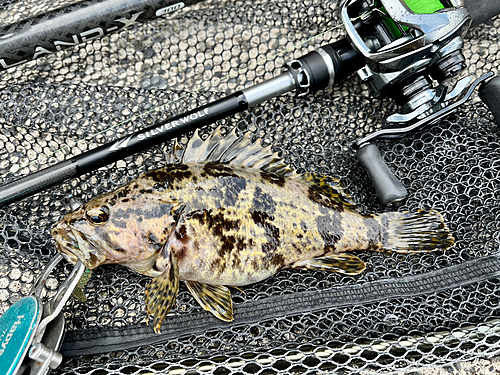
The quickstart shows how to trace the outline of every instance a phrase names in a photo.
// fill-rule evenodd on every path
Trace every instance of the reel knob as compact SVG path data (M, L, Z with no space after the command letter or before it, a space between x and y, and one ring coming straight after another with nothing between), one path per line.
M408 194L407 190L389 168L383 159L377 146L375 143L367 143L360 146L360 147L356 152L356 156L367 172L380 202L384 205L388 205L392 203L400 201L406 198Z

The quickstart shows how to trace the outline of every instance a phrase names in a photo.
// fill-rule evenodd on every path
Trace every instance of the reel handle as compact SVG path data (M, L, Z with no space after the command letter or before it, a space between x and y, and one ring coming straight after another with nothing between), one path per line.
M479 95L481 99L488 107L493 114L496 122L500 127L500 77L495 77L481 86L479 90Z
M407 197L407 190L389 168L383 159L377 146L375 143L366 143L358 148L356 152L356 156L367 172L380 202L385 205L399 201Z

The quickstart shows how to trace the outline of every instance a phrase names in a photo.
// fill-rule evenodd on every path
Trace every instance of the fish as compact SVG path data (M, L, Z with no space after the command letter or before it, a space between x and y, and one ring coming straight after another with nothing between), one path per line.
M174 305L181 280L202 308L224 321L234 320L230 287L237 288L264 280L285 268L332 271L348 275L357 275L365 270L366 265L353 251L366 250L411 253L446 250L454 245L454 239L442 216L435 209L367 214L359 213L352 198L337 178L314 173L299 173L285 163L269 146L263 147L259 138L253 141L250 133L238 136L235 129L223 137L219 127L204 140L195 132L185 147L175 142L164 167L146 172L130 182L112 191L96 197L64 216L51 230L57 249L71 264L80 259L89 270L105 264L121 264L138 273L153 278L145 290L145 306L148 317L154 317L154 332L161 333L161 324Z

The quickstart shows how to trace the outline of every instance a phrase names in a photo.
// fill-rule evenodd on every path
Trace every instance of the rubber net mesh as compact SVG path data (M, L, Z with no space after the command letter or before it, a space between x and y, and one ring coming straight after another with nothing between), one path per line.
M66 357L55 373L138 374L164 372L171 373L260 374L335 371L342 373L398 372L497 355L500 349L500 288L494 272L489 278L428 293L369 300L357 304L304 311L279 311L261 320L238 323L238 305L266 303L271 297L278 305L304 292L320 292L369 284L374 282L423 275L497 253L500 245L500 134L491 114L475 93L473 99L438 124L401 140L379 143L386 162L409 190L409 198L392 209L403 210L434 208L442 212L457 241L456 246L445 252L408 255L362 252L358 254L367 264L367 271L355 277L320 271L285 270L264 281L233 292L236 314L234 323L177 335L161 342L95 355ZM337 1L250 0L246 1L207 1L182 9L176 13L0 73L0 183L5 183L152 124L156 120L193 108L282 73L283 63L345 36L339 20ZM249 131L276 151L299 172L311 171L340 178L364 213L388 210L378 203L368 179L350 147L353 141L381 127L384 119L398 109L391 99L374 98L355 75L334 88L299 99L287 94L201 130L204 137L220 124L225 132L237 126L239 134ZM35 277L56 251L49 230L69 209L66 197L71 194L85 201L133 179L142 172L163 166L171 142L115 163L0 210L0 313L29 292ZM70 337L105 330L125 330L130 326L146 325L143 291L150 280L121 266L103 266L95 270L85 290L87 302L70 299L64 310ZM469 68L463 73L476 78L488 71L499 72L499 17L468 32L463 50ZM1 19L7 23L70 4L70 2L17 1L0 9ZM203 312L183 285L170 317ZM73 267L67 264L59 266L47 284L46 297L51 297ZM214 320L207 311L200 316L207 321Z

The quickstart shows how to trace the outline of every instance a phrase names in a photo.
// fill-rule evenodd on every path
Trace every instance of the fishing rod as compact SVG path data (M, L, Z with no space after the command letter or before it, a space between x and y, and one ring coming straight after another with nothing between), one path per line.
M182 114L175 116L112 142L106 144L34 173L6 184L0 187L0 207L19 200L53 186L71 178L77 177L93 170L144 150L195 129L212 123L245 110L274 97L293 91L297 91L299 96L322 89L351 73L352 67L362 67L362 59L355 50L351 48L346 39L321 48L287 64L288 71L269 80Z
M182 1L174 0L86 0L70 6L52 11L24 21L5 26L0 29L0 70L4 70L53 53L104 37L104 36L171 13L188 6L203 1L201 0L186 0Z
M388 120L392 128L407 127L417 123L420 127L432 122L425 120L436 113L441 117L455 110L453 103L472 93L463 79L450 91L448 84L449 79L455 76L465 68L465 59L462 53L463 38L471 22L471 17L464 5L445 1L414 2L412 10L403 0L382 0L376 3L370 0L348 0L341 6L341 15L348 37L322 47L286 64L284 73L266 81L182 114L170 118L112 142L103 145L0 187L0 207L19 200L60 183L154 146L190 131L243 111L274 97L290 92L303 96L333 85L356 71L376 95L385 95L400 101L402 113L392 115ZM368 172L380 200L384 205L405 198L407 191L381 158L375 143L368 141L356 145L358 158ZM493 12L500 13L500 7L495 0L481 2ZM467 3L473 8L476 4L471 0ZM435 88L432 81L436 81L440 84Z

